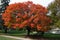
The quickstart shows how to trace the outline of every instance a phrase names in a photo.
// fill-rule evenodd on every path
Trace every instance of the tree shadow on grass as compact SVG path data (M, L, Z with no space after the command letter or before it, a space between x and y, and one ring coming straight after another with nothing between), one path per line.
M30 38L36 40L60 40L60 37L46 37L39 35L28 35L30 36L26 36L26 38Z

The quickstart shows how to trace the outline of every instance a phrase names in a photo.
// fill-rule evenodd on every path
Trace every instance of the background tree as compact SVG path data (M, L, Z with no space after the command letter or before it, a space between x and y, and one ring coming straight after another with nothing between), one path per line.
M2 19L4 20L4 25L5 25L9 28L15 28L13 29L20 28L20 29L23 28L28 27L29 28L30 27L32 29L38 29L36 30L44 32L47 31L49 29L49 25L51 22L50 18L46 15L48 11L46 8L38 4L33 4L35 3L29 1L27 2L21 3L17 3L9 5L5 11L2 15Z
M60 28L60 0L56 0L52 2L48 7L48 9L51 13L50 17L52 18L53 22L53 26L58 27Z
M4 23L2 19L2 14L6 9L6 8L9 4L10 0L0 0L0 27L1 31L3 28L3 26L5 30L5 27L3 25Z

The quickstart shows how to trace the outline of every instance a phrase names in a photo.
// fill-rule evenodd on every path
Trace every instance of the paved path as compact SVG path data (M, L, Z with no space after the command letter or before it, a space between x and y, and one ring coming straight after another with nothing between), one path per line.
M19 40L33 40L29 38L24 38L12 36L2 35L0 35L0 36L4 37L11 38Z

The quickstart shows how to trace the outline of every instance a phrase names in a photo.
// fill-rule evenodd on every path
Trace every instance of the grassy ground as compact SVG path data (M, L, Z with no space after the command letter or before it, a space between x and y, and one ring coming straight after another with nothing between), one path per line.
M7 35L16 36L21 37L25 37L27 34L28 33L24 30L19 31L15 30L11 30L13 31L9 31ZM60 38L60 34L55 34L45 33L43 37L46 38ZM33 36L36 37L35 34L37 33L32 33L31 31L32 38ZM0 34L3 34L5 33L2 33L0 30ZM40 37L41 37L41 36L40 35Z
M0 40L14 40L16 39L8 38L0 36Z

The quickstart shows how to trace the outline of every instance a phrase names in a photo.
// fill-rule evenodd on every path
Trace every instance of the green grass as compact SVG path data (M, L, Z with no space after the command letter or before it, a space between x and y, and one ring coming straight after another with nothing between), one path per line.
M17 39L8 38L0 36L0 40L15 40Z
M11 30L13 31L9 31L9 33L5 35L8 35L21 37L25 37L27 34L26 30L21 30L19 31L15 30ZM60 38L60 34L57 34L45 33L43 37L50 38ZM5 33L2 33L0 30L0 34L3 34ZM31 35L33 35L35 34L31 32Z
M60 38L60 34L55 34L45 33L43 37L50 38ZM21 32L22 31L14 33L8 34L14 36L23 37L27 35L27 33L23 31ZM31 35L36 35L33 33L31 33Z
M21 31L13 30L11 31L10 31L6 34L3 32L5 31L0 31L0 36L2 34L3 36L3 34L13 36L24 37L24 35L27 35L26 31L22 30Z
M56 34L46 33L48 34L44 34L44 37L51 38L60 38L60 34Z

